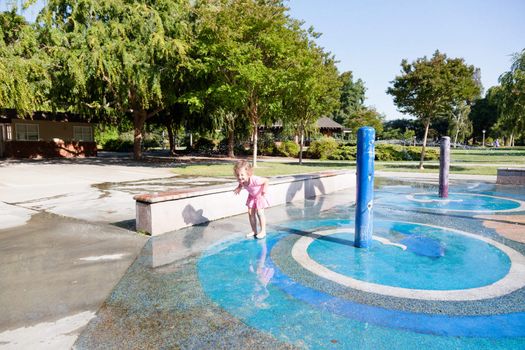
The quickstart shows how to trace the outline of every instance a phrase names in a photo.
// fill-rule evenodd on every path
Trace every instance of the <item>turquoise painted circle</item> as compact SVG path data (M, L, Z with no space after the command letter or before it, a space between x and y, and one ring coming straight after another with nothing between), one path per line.
M392 348L417 349L424 347L428 349L459 348L464 349L521 349L525 344L525 313L468 317L448 315L430 315L392 310L361 304L348 300L344 300L302 285L281 272L271 259L270 250L279 240L291 234L270 232L266 240L236 240L224 242L207 250L198 261L197 268L199 279L204 292L217 305L246 324L260 331L265 332L286 343L303 349L388 349Z
M374 228L374 236L379 236L386 244L373 239L370 249L352 249L354 234L352 229L316 239L309 246L307 251L310 257L323 266L340 274L359 280L382 285L413 289L436 290L459 290L487 286L503 278L509 271L511 264L509 257L498 248L486 242L442 228L417 224L382 221L376 221Z
M385 198L389 205L401 205L405 207L424 209L475 212L508 211L520 208L521 202L510 199L481 194L461 193L449 193L448 198L440 198L436 193L417 193L408 195L394 196L390 194ZM379 193L376 202L380 204L383 202L381 193Z

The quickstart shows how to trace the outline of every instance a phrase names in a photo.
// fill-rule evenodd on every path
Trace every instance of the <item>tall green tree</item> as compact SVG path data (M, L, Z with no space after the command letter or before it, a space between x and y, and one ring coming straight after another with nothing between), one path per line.
M206 38L210 44L204 47L207 53L203 58L214 79L209 91L224 102L218 104L224 113L220 113L226 117L239 116L238 110L241 110L250 126L252 132L253 166L257 166L257 144L259 127L276 119L281 109L281 99L283 67L281 63L289 50L282 39L286 37L288 20L285 7L281 0L204 0L196 2L196 7L205 10L206 16L200 18L202 26L199 38Z
M27 23L23 17L18 16L14 7L11 11L0 13L0 108L13 108L23 115L28 115L33 111L48 108L47 94L51 83L48 73L48 69L50 62L49 58L39 45L37 32L35 27Z
M451 112L452 122L449 126L449 133L454 135L453 144L455 149L457 146L458 138L460 141L464 141L465 137L472 132L472 122L468 117L470 113L471 109L470 105L465 101L460 101L454 104Z
M305 132L314 128L318 119L330 111L335 109L339 104L341 82L338 77L338 73L333 57L316 44L313 40L319 37L311 28L307 31L303 31L300 27L301 22L295 22L291 28L289 47L293 48L288 55L285 63L286 71L284 79L286 86L283 96L284 100L285 112L283 118L284 123L292 126L297 132L300 144L299 163L302 164Z
M480 99L475 100L472 106L468 117L472 124L472 129L473 137L478 140L481 140L483 136L483 130L485 130L487 136L496 137L492 129L497 120L498 115L498 111L497 104L490 100L489 96L492 94L493 86L487 92L485 97Z
M49 53L53 56L55 64L51 72L53 83L52 97L57 108L70 109L120 118L126 113L132 113L134 126L134 159L142 158L141 146L145 121L179 99L174 93L183 71L188 62L186 53L189 45L188 28L189 0L139 0L135 1L117 0L50 0L37 20L43 27L43 36Z
M504 73L500 76L499 81L501 86L500 97L498 101L498 105L500 112L500 116L498 119L498 124L506 133L508 146L513 146L516 138L525 134L525 49L518 53L513 54L513 61L510 70Z
M369 126L374 128L377 134L381 134L383 131L383 124L385 119L384 115L381 114L371 107L362 107L352 113L349 119L345 122L345 126L349 127L352 131L354 135L357 135L357 130L361 127L365 126Z
M411 63L404 59L401 64L401 74L391 82L392 86L387 89L387 93L392 95L395 103L401 112L411 114L421 120L425 127L419 168L423 170L423 164L429 128L432 121L451 114L453 107L457 101L464 100L472 101L480 93L480 88L477 83L475 74L476 70L474 66L468 65L460 58L451 59L437 50L429 60L426 56Z
M351 71L340 73L339 79L341 83L340 94L340 101L339 108L333 114L333 119L337 122L346 126L347 126L350 121L358 112L364 108L366 88L363 81L360 79L354 82L353 75Z

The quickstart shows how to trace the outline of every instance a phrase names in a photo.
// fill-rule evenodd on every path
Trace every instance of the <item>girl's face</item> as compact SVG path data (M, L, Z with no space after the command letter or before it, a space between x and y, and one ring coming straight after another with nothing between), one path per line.
M247 184L249 181L250 176L247 170L248 169L239 169L239 170L236 175L239 182L239 183L243 184Z

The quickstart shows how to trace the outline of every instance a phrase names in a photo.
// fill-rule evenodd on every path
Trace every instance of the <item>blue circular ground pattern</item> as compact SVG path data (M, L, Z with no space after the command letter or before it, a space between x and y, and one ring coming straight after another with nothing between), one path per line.
M375 235L395 244L384 244L374 240L370 249L353 249L354 231L350 226L348 232L338 233L317 239L308 248L309 256L322 265L341 274L360 280L383 285L415 289L440 290L451 290L475 288L491 284L503 278L510 270L510 260L505 253L488 243L441 228L417 224L377 221L374 228ZM349 242L347 245L340 242Z
M520 349L525 347L525 313L478 316L460 316L407 312L366 305L335 297L323 292L304 286L282 273L270 257L271 248L288 233L273 232L264 240L240 240L225 242L208 250L198 262L198 273L203 289L212 300L231 314L254 328L271 334L281 340L307 349L348 348L355 349L392 348L417 349L424 347L431 349L455 348L468 349ZM410 224L384 222L376 226L382 235L389 234L388 239L406 245L407 249L375 242L369 257L378 261L373 264L373 273L360 278L368 278L372 275L375 283L388 283L409 287L417 284L410 280L410 272L417 270L418 276L413 278L431 289L462 288L485 285L502 277L508 270L509 262L505 254L485 243L449 233L444 229L415 227ZM314 241L309 252L318 262L345 274L356 273L343 262L353 254L353 264L360 265L365 257L360 253L348 253L356 248L340 242L352 239L343 233L329 244L321 239ZM440 260L444 261L439 269L449 269L452 274L458 266L470 271L457 278L447 278L445 271L433 271L432 264L420 263L424 260L433 263ZM342 229L349 224L348 220L318 220L315 224ZM488 257L488 270L474 273L475 265L481 262L482 256L475 257L478 248ZM303 230L313 225L313 221L293 222L294 230ZM380 269L394 263L393 270L385 271ZM401 278L393 278L391 274L400 274ZM434 274L433 278L426 278L427 273ZM437 283L433 282L434 278L443 279ZM422 248L428 244L431 248ZM468 254L461 257L461 252Z
M380 192L376 200L376 204L400 205L406 208L436 210L466 212L487 212L510 211L519 209L523 209L523 202L517 200L484 194L464 193L449 193L448 198L440 198L437 193L423 193L407 194L399 196L393 196L387 192L385 204Z

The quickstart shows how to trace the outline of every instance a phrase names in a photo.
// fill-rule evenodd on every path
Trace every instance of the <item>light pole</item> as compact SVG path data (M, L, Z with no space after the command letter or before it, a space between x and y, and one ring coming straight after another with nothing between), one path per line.
M484 128L482 131L483 136L483 140L482 144L484 148L485 146L485 135L486 131Z

